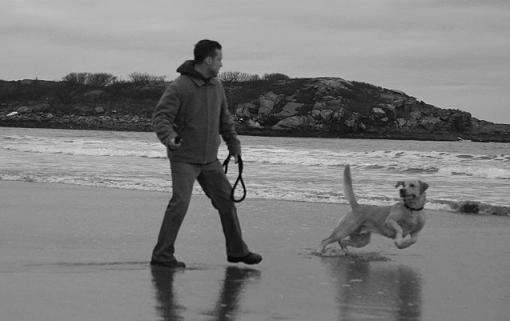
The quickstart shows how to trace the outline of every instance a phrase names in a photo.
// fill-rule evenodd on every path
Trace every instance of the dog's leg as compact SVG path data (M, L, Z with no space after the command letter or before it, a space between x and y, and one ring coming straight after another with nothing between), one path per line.
M402 249L406 248L412 245L417 242L418 234L418 232L414 232L416 233L411 233L410 238L405 239L399 243L396 242L398 241L395 241L397 248Z
M371 234L372 233L367 233L359 234L356 233L352 234L347 238L343 240L339 241L339 243L342 248L342 249L347 250L347 246L349 246L359 248L366 246L370 242Z
M332 243L341 241L345 238L350 234L354 232L359 228L359 224L358 219L355 215L356 214L351 212L343 217L335 229L328 238L324 239L320 244L319 253L324 253L326 246Z
M395 220L391 218L388 218L385 223L388 226L394 229L395 233L395 239L394 237L395 243L395 244L398 248L403 242L403 230L401 226Z

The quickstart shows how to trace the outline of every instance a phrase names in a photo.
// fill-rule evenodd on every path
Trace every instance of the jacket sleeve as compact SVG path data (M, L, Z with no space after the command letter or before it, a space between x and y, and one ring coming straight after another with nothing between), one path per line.
M228 109L227 100L223 90L223 96L221 108L220 121L220 133L228 148L230 154L234 154L241 155L241 145L236 132L234 123L231 114Z
M178 136L175 130L175 119L181 105L181 101L174 85L170 84L164 92L154 110L152 117L152 122L153 128L162 144L167 146L172 139Z

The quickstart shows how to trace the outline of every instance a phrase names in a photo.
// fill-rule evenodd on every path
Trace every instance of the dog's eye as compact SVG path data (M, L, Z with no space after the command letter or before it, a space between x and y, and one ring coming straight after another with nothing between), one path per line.
M414 184L410 184L410 187L414 187L415 185Z

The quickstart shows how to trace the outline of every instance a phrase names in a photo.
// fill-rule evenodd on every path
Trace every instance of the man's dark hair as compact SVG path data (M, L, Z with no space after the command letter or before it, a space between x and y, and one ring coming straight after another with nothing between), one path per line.
M221 51L222 47L219 42L205 39L201 40L195 45L194 50L194 61L197 65L198 64L205 60L208 56L214 57L217 49Z

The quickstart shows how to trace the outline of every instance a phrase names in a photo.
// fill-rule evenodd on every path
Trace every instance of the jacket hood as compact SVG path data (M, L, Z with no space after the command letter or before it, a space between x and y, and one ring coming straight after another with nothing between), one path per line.
M194 69L194 61L192 60L187 60L177 68L177 72L178 72L182 75L186 75L195 78L208 82L211 78L206 78L199 72Z

